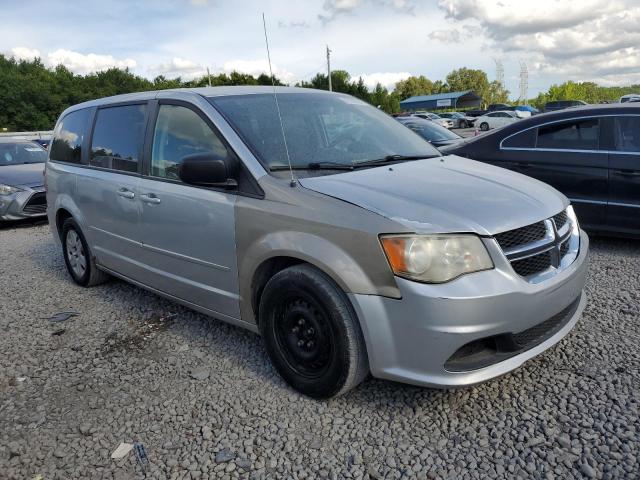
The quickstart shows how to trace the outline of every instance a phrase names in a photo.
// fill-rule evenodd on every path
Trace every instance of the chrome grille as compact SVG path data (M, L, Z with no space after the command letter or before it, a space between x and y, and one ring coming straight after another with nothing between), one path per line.
M513 230L507 231L494 236L504 251L514 247L531 243L545 238L547 231L544 222L539 222Z
M546 278L557 270L571 264L577 255L579 246L579 236L571 227L571 220L565 210L548 219L516 229L496 234L495 238L516 273L531 282L536 282Z
M567 211L563 211L558 214L554 215L553 219L557 230L561 230L567 222L568 220L568 216L566 212Z
M512 261L511 264L516 273L524 277L534 275L548 269L552 264L551 253L548 251L519 260Z

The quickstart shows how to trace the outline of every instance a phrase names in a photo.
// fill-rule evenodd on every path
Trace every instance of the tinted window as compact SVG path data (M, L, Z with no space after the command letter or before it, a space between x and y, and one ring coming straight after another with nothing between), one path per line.
M139 157L143 141L146 105L129 105L125 106L112 107L99 109L97 113L93 135L90 156L90 164L99 167L128 172L138 172Z
M389 116L368 104L346 94L311 93L288 93L278 94L278 101L290 159L293 166L305 167L311 162L335 162L348 165L363 161L383 158L388 155L429 156L439 156L439 152ZM287 155L273 94L219 96L208 99L223 114L266 167L286 167Z
M560 123L545 126L538 129L537 148L543 148L569 149L584 150L598 150L599 124L598 119L584 120Z
M615 140L616 150L630 152L640 152L640 116L627 116L623 117L615 117Z
M27 142L22 143L0 143L0 166L4 166L35 163L44 163L47 157L46 152L41 146L35 143Z
M221 159L226 158L228 154L227 150L222 141L199 115L189 108L173 105L160 105L154 133L151 167L151 174L154 176L178 180L177 170L180 163L184 157L195 154L209 154Z
M535 147L536 137L537 133L537 129L533 128L516 134L504 140L502 146L509 148L531 148Z
M72 163L81 163L81 149L89 118L89 109L82 109L68 114L60 121L56 127L52 143L50 149L50 158L54 160Z

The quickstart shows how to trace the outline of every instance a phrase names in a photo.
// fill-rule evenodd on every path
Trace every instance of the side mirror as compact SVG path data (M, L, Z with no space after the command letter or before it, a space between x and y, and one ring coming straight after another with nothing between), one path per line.
M228 159L221 159L213 155L207 154L194 154L186 156L182 159L178 169L178 177L185 183L193 185L213 187L232 188L237 187L237 181L230 177Z

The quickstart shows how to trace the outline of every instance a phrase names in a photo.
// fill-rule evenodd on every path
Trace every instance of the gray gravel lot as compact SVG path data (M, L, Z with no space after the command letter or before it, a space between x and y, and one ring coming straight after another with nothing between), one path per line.
M198 314L118 280L89 290L74 286L64 269L63 261L46 225L0 229L0 330L0 478L123 478L436 478L639 478L640 322L640 242L593 238L588 292L590 300L582 320L566 340L510 375L476 387L451 391L437 391L371 379L346 396L327 402L311 401L288 388L270 366L258 336ZM116 461L109 456L121 442L142 442L150 459L144 473L133 452ZM62 311L75 311L81 315L55 324L45 318Z

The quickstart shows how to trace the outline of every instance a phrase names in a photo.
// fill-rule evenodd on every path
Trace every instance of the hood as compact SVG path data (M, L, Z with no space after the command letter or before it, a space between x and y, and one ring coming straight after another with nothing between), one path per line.
M436 140L430 141L430 143L434 146L439 148L440 147L457 144L458 143L463 140L462 139L462 138L459 139L455 138L457 139Z
M534 179L505 169L455 156L446 156L325 176L300 179L300 184L304 187L354 204L398 222L415 232L434 233L471 232L483 235L491 235L527 225L555 215L565 208L569 203L565 196L551 187Z
M44 183L44 178L43 174L45 166L45 163L33 163L29 164L24 164L5 166L0 166L0 183L13 186L25 186L29 187L42 186Z

